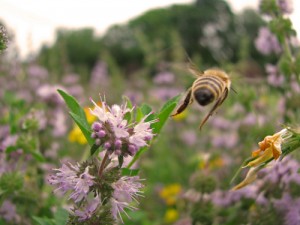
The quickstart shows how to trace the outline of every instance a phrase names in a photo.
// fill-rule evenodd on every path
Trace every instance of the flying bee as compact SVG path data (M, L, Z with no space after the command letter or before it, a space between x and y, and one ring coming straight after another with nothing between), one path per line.
M227 73L222 70L218 69L209 69L202 72L198 71L194 66L190 64L189 68L190 72L196 76L197 78L193 83L186 93L183 102L179 106L174 114L170 116L175 116L183 112L195 99L200 106L205 106L214 101L216 101L212 108L209 112L204 118L201 122L199 127L200 131L202 127L208 119L218 108L224 101L227 97L231 85L231 81Z

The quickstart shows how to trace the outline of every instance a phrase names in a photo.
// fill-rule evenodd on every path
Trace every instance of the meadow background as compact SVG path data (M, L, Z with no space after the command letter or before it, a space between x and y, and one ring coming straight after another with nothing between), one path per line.
M300 88L299 84L300 64L299 41L287 17L292 10L289 1L262 1L261 10L246 9L238 14L233 12L225 0L198 0L191 4L177 5L151 10L125 24L111 26L103 36L97 36L92 28L57 30L55 42L51 45L44 45L40 50L21 60L18 51L14 46L14 35L9 24L2 24L6 30L7 47L0 56L0 224L47 224L45 218L51 219L58 215L54 212L70 207L67 197L55 195L47 179L53 168L58 168L62 162L74 162L86 160L89 147L79 128L73 123L63 99L57 94L57 89L62 89L74 96L85 110L90 124L95 120L87 111L92 105L88 98L99 99L99 94L105 94L108 104L122 103L122 96L126 96L136 105L148 104L157 112L166 101L186 91L195 79L187 70L188 57L202 70L213 67L222 68L230 75L234 89L215 115L210 118L201 131L198 130L199 123L211 107L202 107L194 104L178 117L169 120L159 135L137 163L140 177L144 179L144 197L139 199L138 211L128 211L130 219L123 215L124 224L148 225L231 224L300 224L300 196L299 153L295 151L283 160L277 163L273 169L267 168L261 171L256 183L237 191L229 190L244 177L245 173L241 174L234 183L230 183L236 171L264 137L281 130L284 125L298 126L300 119Z

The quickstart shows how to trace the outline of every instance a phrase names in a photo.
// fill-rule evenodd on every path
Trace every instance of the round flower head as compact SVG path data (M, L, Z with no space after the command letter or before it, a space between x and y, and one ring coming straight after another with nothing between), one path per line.
M69 165L63 164L63 166L59 169L55 169L55 171L59 171L54 175L50 176L49 180L48 180L51 185L57 185L58 187L54 192L60 191L64 194L68 191L72 191L69 198L72 199L76 202L78 202L85 198L88 195L90 187L94 185L94 180L93 182L94 177L88 173L89 171L89 167L86 167L83 173L79 174L79 166L73 166L70 162Z
M151 113L145 116L142 120L137 123L133 123L129 124L125 117L126 113L131 113L133 109L127 108L127 103L120 105L114 105L110 107L103 101L101 99L101 106L97 105L93 100L90 101L95 105L94 109L90 109L92 114L99 119L93 123L92 128L93 131L91 137L95 139L95 144L101 146L111 154L114 153L119 156L123 156L134 155L138 150L140 148L147 145L147 141L150 141L154 135L150 126L153 123L157 120L147 121L146 120Z

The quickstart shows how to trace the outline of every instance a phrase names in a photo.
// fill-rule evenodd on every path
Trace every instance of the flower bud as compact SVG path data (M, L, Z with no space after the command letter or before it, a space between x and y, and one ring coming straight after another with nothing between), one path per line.
M104 149L109 149L111 146L112 145L108 142L105 142L104 145Z
M137 146L133 144L129 144L128 149L129 153L131 156L135 154L136 154L137 150L138 150Z
M98 122L94 122L92 125L92 129L97 132L98 131L100 131L102 127L102 126L103 125Z
M118 150L115 150L115 154L119 156L120 154L121 156L121 152L122 153L120 149L116 149Z
M106 136L106 132L104 130L100 130L97 132L97 136L100 138L102 138Z
M97 138L97 134L94 132L92 132L91 136L94 140L95 139Z
M115 142L115 147L116 149L120 149L122 145L122 141L119 139L118 138Z
M99 146L100 146L101 142L101 141L98 137L95 141L95 144Z

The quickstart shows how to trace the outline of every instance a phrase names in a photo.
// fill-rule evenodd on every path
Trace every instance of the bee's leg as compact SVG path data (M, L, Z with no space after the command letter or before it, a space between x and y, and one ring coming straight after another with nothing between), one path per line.
M191 88L187 91L186 96L184 100L181 104L177 109L175 113L171 115L172 117L177 115L184 111L186 109L188 105L192 103L192 88Z
M217 109L224 101L227 98L228 94L228 90L226 87L225 89L222 96L220 97L214 105L213 107L201 122L200 126L199 127L200 131L202 127L211 115L213 115L213 114Z

